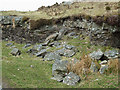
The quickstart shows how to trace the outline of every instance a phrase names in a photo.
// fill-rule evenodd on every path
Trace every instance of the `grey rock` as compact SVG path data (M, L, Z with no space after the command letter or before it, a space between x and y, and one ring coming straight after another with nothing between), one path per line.
M29 49L26 53L32 54L34 55L39 51L37 51L33 49Z
M74 85L80 81L81 80L80 77L72 72L71 72L63 79L63 83L69 85Z
M76 33L74 32L72 32L67 35L69 37L76 36Z
M7 43L6 46L12 46L14 44L12 43Z
M65 50L64 55L64 56L69 57L71 57L75 55L76 53L72 50Z
M103 28L95 23L93 23L92 26L92 31L98 31L102 29Z
M63 56L65 51L65 48L55 51L55 53L60 55Z
M52 41L56 40L57 36L58 38L58 33L55 33L47 37L45 41L49 41L48 40Z
M44 60L50 61L53 60L61 60L61 56L55 53L51 52L52 53L47 53L44 58Z
M100 74L104 74L106 69L107 71L108 69L108 65L101 65L100 71L99 69Z
M97 72L98 70L98 68L94 62L92 62L90 68L91 71L93 72Z
M103 23L102 28L102 30L108 30L109 29L109 25L105 23Z
M46 49L42 49L41 51L35 54L37 57L42 57L43 58L47 52L47 50Z
M11 54L15 56L22 54L21 53L21 51L19 49L15 48L13 50L12 48Z
M42 46L47 46L50 42L50 40L49 40L44 43L42 43Z
M65 34L67 31L67 29L63 28L59 31L58 35L57 40L61 39Z
M68 61L56 60L52 67L52 75L54 76L58 74L61 74L62 76L66 76L64 75L68 72L67 67Z
M28 53L39 56L38 54L42 51L41 50L45 49L46 47L41 44L39 45L32 46L34 47L30 49L26 52Z
M14 45L9 48L16 48L16 46Z
M107 64L107 62L109 61L105 60L99 63L102 65L103 64Z
M31 44L27 44L22 48L26 48L31 46Z
M58 75L54 75L54 77L50 78L57 81L60 82L63 80L63 76L60 74L56 74Z
M65 48L70 50L74 48L75 48L75 46L69 45L65 45Z
M62 56L71 57L75 55L77 53L75 51L71 50L69 50L64 48L59 50L58 50L54 53L56 53Z
M48 45L51 46L57 47L61 45L62 44L56 41L53 42Z
M103 54L110 59L111 58L117 58L119 54L117 50L111 50L107 51Z
M100 49L98 51L94 51L94 52L89 54L90 57L94 60L100 60L104 54Z
M45 49L45 46L42 46L42 44L38 45L33 46L33 48L31 48L35 51L39 51L38 52L43 49Z

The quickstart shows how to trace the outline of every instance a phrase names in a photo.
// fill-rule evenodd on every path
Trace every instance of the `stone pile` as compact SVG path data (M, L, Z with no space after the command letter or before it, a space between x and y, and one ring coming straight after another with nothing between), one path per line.
M116 50L111 50L103 52L99 49L98 51L94 51L94 52L89 54L89 55L93 61L92 60L91 67L90 68L92 72L98 72L99 71L101 75L102 74L106 72L104 71L109 69L107 68L109 67L108 65L109 59L112 59L119 58L119 52ZM100 61L98 60L102 61L99 63L100 67L100 69L98 69L97 65L94 63L94 60Z

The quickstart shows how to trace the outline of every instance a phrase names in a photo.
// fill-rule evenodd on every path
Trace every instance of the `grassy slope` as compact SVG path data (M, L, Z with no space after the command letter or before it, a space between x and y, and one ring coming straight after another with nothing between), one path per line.
M7 81L9 83L10 87L21 88L28 88L26 87L33 88L114 88L118 87L118 75L114 74L115 75L104 75L94 74L88 75L88 76L87 80L83 80L75 86L68 86L64 84L50 79L52 76L52 66L53 62L44 61L43 62L41 58L36 58L38 57L31 56L26 53L27 49L23 50L22 47L25 45L22 45L14 43L21 51L22 49L22 55L18 57L15 57L9 54L11 50L10 47L6 47L5 44L8 42L4 41L3 40L2 48L3 46L2 51L3 49L2 58L3 62L2 67L3 80ZM94 50L96 50L102 47L93 46L93 49L89 50L87 50L87 47L91 46L89 44L85 44L86 41L81 41L77 39L69 39L69 42L66 38L64 41L68 41L68 43L73 45L77 46L80 51L83 52L85 51L87 53L91 52ZM81 55L81 53L79 53L74 56L74 57L79 58ZM75 42L79 42L81 44L75 44ZM35 68L31 68L30 65L33 65L34 67ZM55 50L55 48L50 48L53 50ZM99 80L95 81L93 81L97 79ZM65 58L63 59L67 59L69 58Z
M69 9L65 6L61 5L60 7L53 7L49 9L45 9L38 11L30 11L24 12L20 11L22 12L18 11L2 11L1 10L0 15L13 15L26 16L32 18L30 19L34 19L36 20L42 18L49 19L54 18L58 18L62 17L69 16L82 13L83 14L85 14L93 16L99 15L103 15L107 13L108 14L113 13L111 14L116 14L118 13L118 9L115 8L119 6L117 5L119 4L115 3L112 2L107 5L108 6L112 9L110 11L106 11L105 8L106 7L104 2L90 2L92 3L88 2L83 2L81 3L75 3L71 5L70 4L70 9ZM54 12L65 12L57 15L50 14ZM90 8L93 7L93 9L87 9ZM85 10L82 8L86 8ZM77 7L79 8L74 8Z

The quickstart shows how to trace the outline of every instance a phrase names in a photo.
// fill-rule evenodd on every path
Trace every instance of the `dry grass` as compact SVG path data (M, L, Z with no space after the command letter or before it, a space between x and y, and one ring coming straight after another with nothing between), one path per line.
M92 74L91 73L91 72L90 68L91 64L92 61L90 57L86 55L82 55L84 56L80 57L80 62L79 60L76 64L74 61L74 59L67 65L68 71L71 72L71 71L75 73L81 77L82 79L86 79L88 75ZM118 72L118 59L116 59L112 60L114 59L108 61L108 70L106 70L105 74L109 75L110 74L117 74ZM101 65L99 63L96 59L94 62L100 71L100 69ZM96 74L100 74L98 73L100 72L96 73Z
M108 63L108 68L107 73L111 74L112 73L118 73L118 59L113 59L115 60L109 60Z
M84 55L79 59L81 60L76 63L75 64L73 59L72 62L68 64L68 71L70 72L71 71L75 73L81 77L85 77L84 76L86 77L90 72L90 67L92 60L90 59L91 58L86 55Z
M117 13L119 8L118 4L119 3L115 2L108 3L108 5L105 4L105 2L77 2L79 3L74 3L68 7L69 6L65 6L61 4L61 5L56 6L52 6L48 8L46 7L47 8L43 7L45 8L42 7L39 11L29 11L25 12L15 11L2 11L1 10L0 15L14 15L25 16L30 18L34 20L37 20L42 18L45 19L60 18L73 15L81 14L85 14L91 16L97 16L97 15L101 16L106 14L107 13ZM106 11L105 7L106 7L108 6L112 9L108 11Z

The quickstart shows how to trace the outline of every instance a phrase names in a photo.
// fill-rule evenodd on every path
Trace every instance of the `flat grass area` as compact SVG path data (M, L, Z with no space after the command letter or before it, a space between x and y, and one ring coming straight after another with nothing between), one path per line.
M68 86L62 83L51 79L52 75L52 63L53 65L54 61L42 61L42 59L34 56L28 55L26 52L28 49L32 47L32 46L28 48L24 49L22 47L26 44L18 44L14 42L13 42L15 46L21 50L22 52L23 53L19 56L15 57L10 54L11 50L13 50L9 47L6 47L5 44L9 42L6 41L2 41L2 74L3 82L8 82L6 83L10 86L8 87L19 88L118 88L118 76L117 74L105 75L106 74L101 75L97 73L95 75L95 73L88 75L87 79L82 81L74 86ZM69 44L77 46L79 50L83 51L84 50L90 45L86 44L85 45L85 41L78 41L78 39L70 39L69 41L67 40L69 43ZM81 56L80 52L79 53L74 56L75 57L77 58ZM76 41L80 42L79 44L75 44ZM94 50L98 48L97 45L95 49L94 47ZM67 39L63 40L66 41L66 40ZM90 49L89 51L91 52ZM30 66L32 65L33 67ZM74 42L72 41L74 40ZM55 51L55 48L54 49Z
M93 16L95 16L100 15L98 16L105 15L114 14L118 14L118 2L108 2L108 5L106 5L105 6L106 2L78 2L80 3L75 3L69 6L69 9L68 6L65 6L61 4L62 5L58 6L54 7L54 6L50 8L45 8L41 10L37 11L25 11L27 12L21 11L0 11L0 16L3 15L12 15L25 16L30 18L34 20L40 19L42 18L46 19L57 18L69 16L75 15L82 14ZM106 8L108 6L110 7L110 10L107 11ZM61 14L56 14L59 13Z

